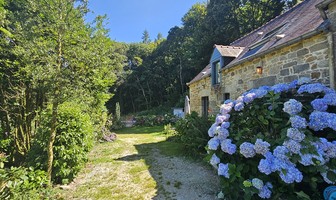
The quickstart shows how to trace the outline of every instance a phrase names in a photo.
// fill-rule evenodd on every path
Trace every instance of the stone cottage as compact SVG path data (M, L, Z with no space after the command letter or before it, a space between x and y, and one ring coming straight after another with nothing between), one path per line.
M335 68L336 64L335 60L336 48L335 42L336 38L336 0L306 0L300 4L262 26L230 44L230 46L214 45L214 50L209 63L195 78L188 83L190 94L190 101L191 111L195 111L202 115L216 114L224 100L237 98L244 91L264 85L273 85L279 83L290 82L301 77L309 77L335 88Z

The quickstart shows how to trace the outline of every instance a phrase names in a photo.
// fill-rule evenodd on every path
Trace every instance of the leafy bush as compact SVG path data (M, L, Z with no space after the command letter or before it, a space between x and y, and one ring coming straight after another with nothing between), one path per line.
M197 113L193 112L189 115L188 115L184 118L177 121L175 125L178 141L184 144L186 154L192 156L197 156L206 154L206 151L204 147L205 147L210 137L207 134L208 128L211 124L211 121L208 119L203 117L199 117Z
M174 124L178 119L178 117L170 114L167 114L163 115L155 115L137 116L135 118L135 125L140 126L156 126L161 125Z
M336 92L320 83L310 83L309 79L303 78L288 84L280 84L270 87L265 86L246 92L235 101L226 101L222 106L214 124L209 129L208 133L212 138L208 141L209 159L211 164L218 169L218 173L222 178L222 189L226 199L242 199L261 198L284 199L322 199L322 190L330 184L335 184L336 178L336 128Z
M87 160L87 154L93 143L93 129L90 117L82 112L80 105L67 102L63 104L59 107L57 132L54 144L54 157L52 178L55 183L67 183L73 179ZM28 161L31 166L40 169L46 169L47 159L47 142L49 138L49 133L50 129L48 123L50 120L50 111L48 111L43 114L41 123L42 123L35 138L30 153L29 151Z
M44 193L48 190L44 189L48 182L45 171L37 170L35 171L31 168L17 167L13 167L9 169L0 169L0 199L41 199L46 197Z

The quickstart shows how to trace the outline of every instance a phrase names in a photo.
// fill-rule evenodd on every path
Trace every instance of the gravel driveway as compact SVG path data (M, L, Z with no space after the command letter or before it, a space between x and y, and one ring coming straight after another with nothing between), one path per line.
M100 199L142 199L167 200L171 199L182 200L216 200L216 196L219 191L219 179L214 169L204 163L198 162L179 156L174 156L166 154L158 147L163 143L167 144L165 136L159 134L154 136L151 134L118 134L118 138L116 142L97 144L91 152L89 161L86 166L77 177L69 186L65 187L61 195L66 199L80 199L91 200Z

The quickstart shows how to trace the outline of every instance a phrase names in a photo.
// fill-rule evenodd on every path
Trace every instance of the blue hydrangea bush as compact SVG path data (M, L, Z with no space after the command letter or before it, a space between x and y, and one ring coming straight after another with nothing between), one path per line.
M218 170L218 174L221 178L222 189L225 199L322 199L322 190L329 185L336 183L336 92L321 83L315 83L306 77L287 84L283 83L272 86L264 86L248 91L240 96L234 101L228 100L222 105L214 123L207 132L211 138L208 142L207 149L209 154L208 158L211 164Z

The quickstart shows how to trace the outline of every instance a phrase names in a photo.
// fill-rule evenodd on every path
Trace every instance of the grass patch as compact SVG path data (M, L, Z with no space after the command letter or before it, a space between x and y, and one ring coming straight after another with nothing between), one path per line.
M145 127L142 127L137 126L129 128L124 128L116 131L118 135L119 134L147 134L158 133L162 133L164 131L164 127L162 126Z
M168 156L183 156L184 154L184 148L183 144L171 141L165 141L156 144L158 149L159 149L161 154Z

